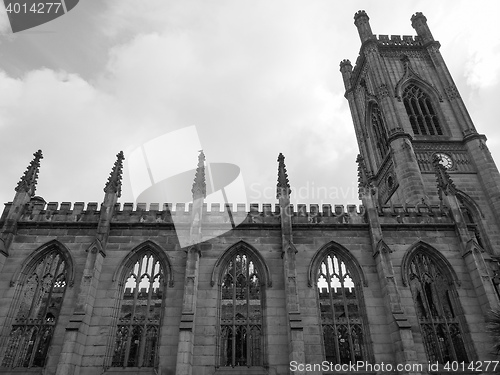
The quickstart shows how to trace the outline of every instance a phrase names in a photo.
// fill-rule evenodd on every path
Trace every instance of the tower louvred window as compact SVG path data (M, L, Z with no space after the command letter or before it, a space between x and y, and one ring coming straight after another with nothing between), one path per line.
M376 146L379 150L381 157L384 158L387 153L389 149L387 134L382 114L378 105L374 104L371 108L371 122L375 138Z
M442 129L430 98L421 88L413 84L409 84L405 89L402 96L404 105L412 127L413 133L416 135L443 135Z

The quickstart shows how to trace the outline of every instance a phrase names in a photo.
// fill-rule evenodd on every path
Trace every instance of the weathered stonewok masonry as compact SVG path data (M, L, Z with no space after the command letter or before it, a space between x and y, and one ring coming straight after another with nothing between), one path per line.
M0 374L80 375L107 374L306 374L300 364L345 364L361 360L373 364L390 363L400 374L429 374L428 362L439 363L439 372L448 361L469 362L497 359L486 326L486 314L499 303L500 175L485 142L487 138L477 132L421 12L410 18L418 36L373 36L367 14L360 10L354 17L362 45L355 67L346 59L340 65L360 151L358 166L361 206L291 205L289 180L283 154L278 157L277 201L265 205L206 205L204 156L201 152L193 190L193 203L185 205L119 203L124 155L120 151L105 187L103 203L47 203L34 193L43 154L38 150L18 184L13 201L7 204L0 219ZM227 233L228 211L243 222ZM190 246L180 248L178 234L190 239ZM308 374L330 374L317 367ZM396 365L408 365L398 371Z

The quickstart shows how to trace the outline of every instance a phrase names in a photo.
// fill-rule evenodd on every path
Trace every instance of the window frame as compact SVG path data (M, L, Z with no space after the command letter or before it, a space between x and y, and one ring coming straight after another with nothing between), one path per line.
M415 311L415 318L417 322L418 333L421 337L424 350L427 360L432 361L442 361L442 353L437 354L439 358L435 359L429 351L432 346L439 348L439 343L435 341L431 342L426 342L426 335L422 326L422 320L418 313L417 297L414 293L412 285L412 279L411 275L413 262L416 257L423 256L427 257L429 261L438 271L443 278L443 282L447 285L446 293L446 298L454 316L450 319L450 323L458 327L463 346L463 350L466 356L466 361L474 361L476 358L474 349L457 290L461 284L455 272L445 257L438 251L423 241L419 241L408 250L403 257L401 267L401 273L403 285L409 289ZM433 324L432 328L435 338L439 337L434 326L434 325L447 324L446 318L444 323L439 319L432 319L431 317L430 322L425 321L424 324ZM425 293L437 294L435 286L431 286ZM451 361L457 360L455 353L455 348L452 348L452 353L455 357L452 356ZM438 306L436 310L444 311L443 306ZM452 341L450 333L446 337ZM442 304L438 297L439 304ZM445 330L449 333L449 329Z
M442 116L437 102L433 94L426 89L425 86L413 80L410 80L401 88L400 99L403 104L405 111L413 133L416 136L428 136L433 137L438 136L446 136L447 131L446 124ZM412 98L407 98L406 94L409 89L419 92L421 96L417 98L414 94ZM424 105L426 112L424 113L420 97L424 97ZM412 123L412 116L416 117ZM419 103L415 104L415 99Z
M215 349L216 367L219 371L224 371L230 368L234 369L255 368L266 368L268 365L267 332L266 291L272 284L269 270L261 254L255 249L243 241L240 241L233 245L222 254L217 261L212 272L212 278L211 285L214 286L217 278L217 311L216 334L216 345ZM245 255L249 261L253 263L255 270L259 278L261 314L260 333L261 348L260 355L261 359L260 364L238 366L233 362L228 366L222 364L222 303L222 290L223 278L228 267L232 259L235 259L237 255Z
M308 275L308 283L309 287L315 288L318 317L318 322L320 329L322 352L323 359L328 360L327 357L322 319L321 317L320 294L318 286L318 280L322 263L327 257L332 255L345 265L346 270L349 270L350 275L354 285L358 307L359 318L361 322L361 326L363 341L363 361L374 362L374 356L370 330L363 289L364 287L368 287L368 283L366 279L363 271L357 260L351 252L343 246L333 241L331 241L318 250L313 257L309 266Z
M54 344L54 339L59 328L58 324L69 288L74 286L74 272L72 256L66 247L57 240L52 240L32 252L14 274L9 285L15 288L11 304L3 330L2 345L0 368L8 369L21 368L42 368L46 366L50 349ZM43 263L47 266L47 259L52 255L59 257L56 272L64 262L64 268L52 277L49 295L49 303L53 297L60 276L64 277L64 289L59 297L60 301L57 311L47 304L44 309L46 318L49 313L52 318L44 323L41 319L27 318L20 321L18 317L22 301L27 291L27 283L35 274L39 266ZM36 352L40 350L40 342L43 338L41 334L34 334L35 339L31 348L27 348L25 355L30 352L29 358L20 359L17 353L10 363L6 363L9 348L10 338L16 327L22 331L29 330L48 332L47 328L51 331L47 343L42 349L42 361L39 365L35 365ZM28 309L28 316L33 314L34 298ZM39 293L42 281L38 280L34 294ZM40 269L41 277L45 277L50 271Z
M108 346L106 357L107 368L119 369L158 368L160 363L159 354L161 346L162 329L165 324L165 310L168 288L174 285L171 263L165 250L151 240L149 240L132 249L124 259L114 273L112 281L116 283L113 322L108 338ZM117 337L120 324L120 316L123 298L125 294L127 281L133 272L136 264L147 255L153 256L159 264L163 274L161 285L162 291L160 311L160 315L158 320L156 340L154 358L152 365L144 366L142 359L144 359L145 349L144 341L140 341L140 345L139 350L142 350L142 356L139 352L139 359L135 366L128 366L129 352L127 355L127 347L130 351L129 338L127 341L123 359L123 364L119 365L115 360L115 356L117 341ZM142 339L146 339L147 329L142 335ZM146 320L143 325L143 328L147 328ZM155 282L150 280L150 284ZM130 328L134 324L129 324ZM144 276L143 272L140 276Z

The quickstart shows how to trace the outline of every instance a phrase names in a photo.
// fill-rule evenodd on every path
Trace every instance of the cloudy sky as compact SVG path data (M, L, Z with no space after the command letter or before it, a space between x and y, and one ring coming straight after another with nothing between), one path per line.
M410 16L418 10L425 14L435 39L441 42L443 55L479 132L488 135L488 145L496 160L500 161L500 132L495 111L498 106L500 61L500 35L495 17L500 11L498 0L456 1L247 1L85 0L65 16L33 29L12 34L4 11L0 12L0 158L1 162L0 201L12 201L16 184L37 149L44 152L37 193L49 202L102 202L103 188L118 151L123 150L127 160L141 145L177 130L195 126L199 143L210 162L232 163L240 168L249 202L274 203L278 153L284 153L295 203L357 204L356 163L357 145L339 68L341 59L356 60L361 45L352 17L357 10L366 9L374 34L416 35L410 24ZM121 202L131 202L135 199L127 163ZM197 153L176 157L165 151L164 165L178 165L186 159L196 164ZM174 140L163 142L165 149L174 149L180 145Z

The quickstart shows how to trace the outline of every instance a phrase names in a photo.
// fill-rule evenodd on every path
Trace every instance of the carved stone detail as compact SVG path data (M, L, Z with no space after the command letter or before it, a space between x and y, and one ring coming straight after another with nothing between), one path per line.
M449 101L453 100L457 98L460 98L460 95L456 86L454 85L452 85L444 89L446 95Z
M384 83L380 85L377 91L377 98L379 101L389 96L389 91L388 86Z

